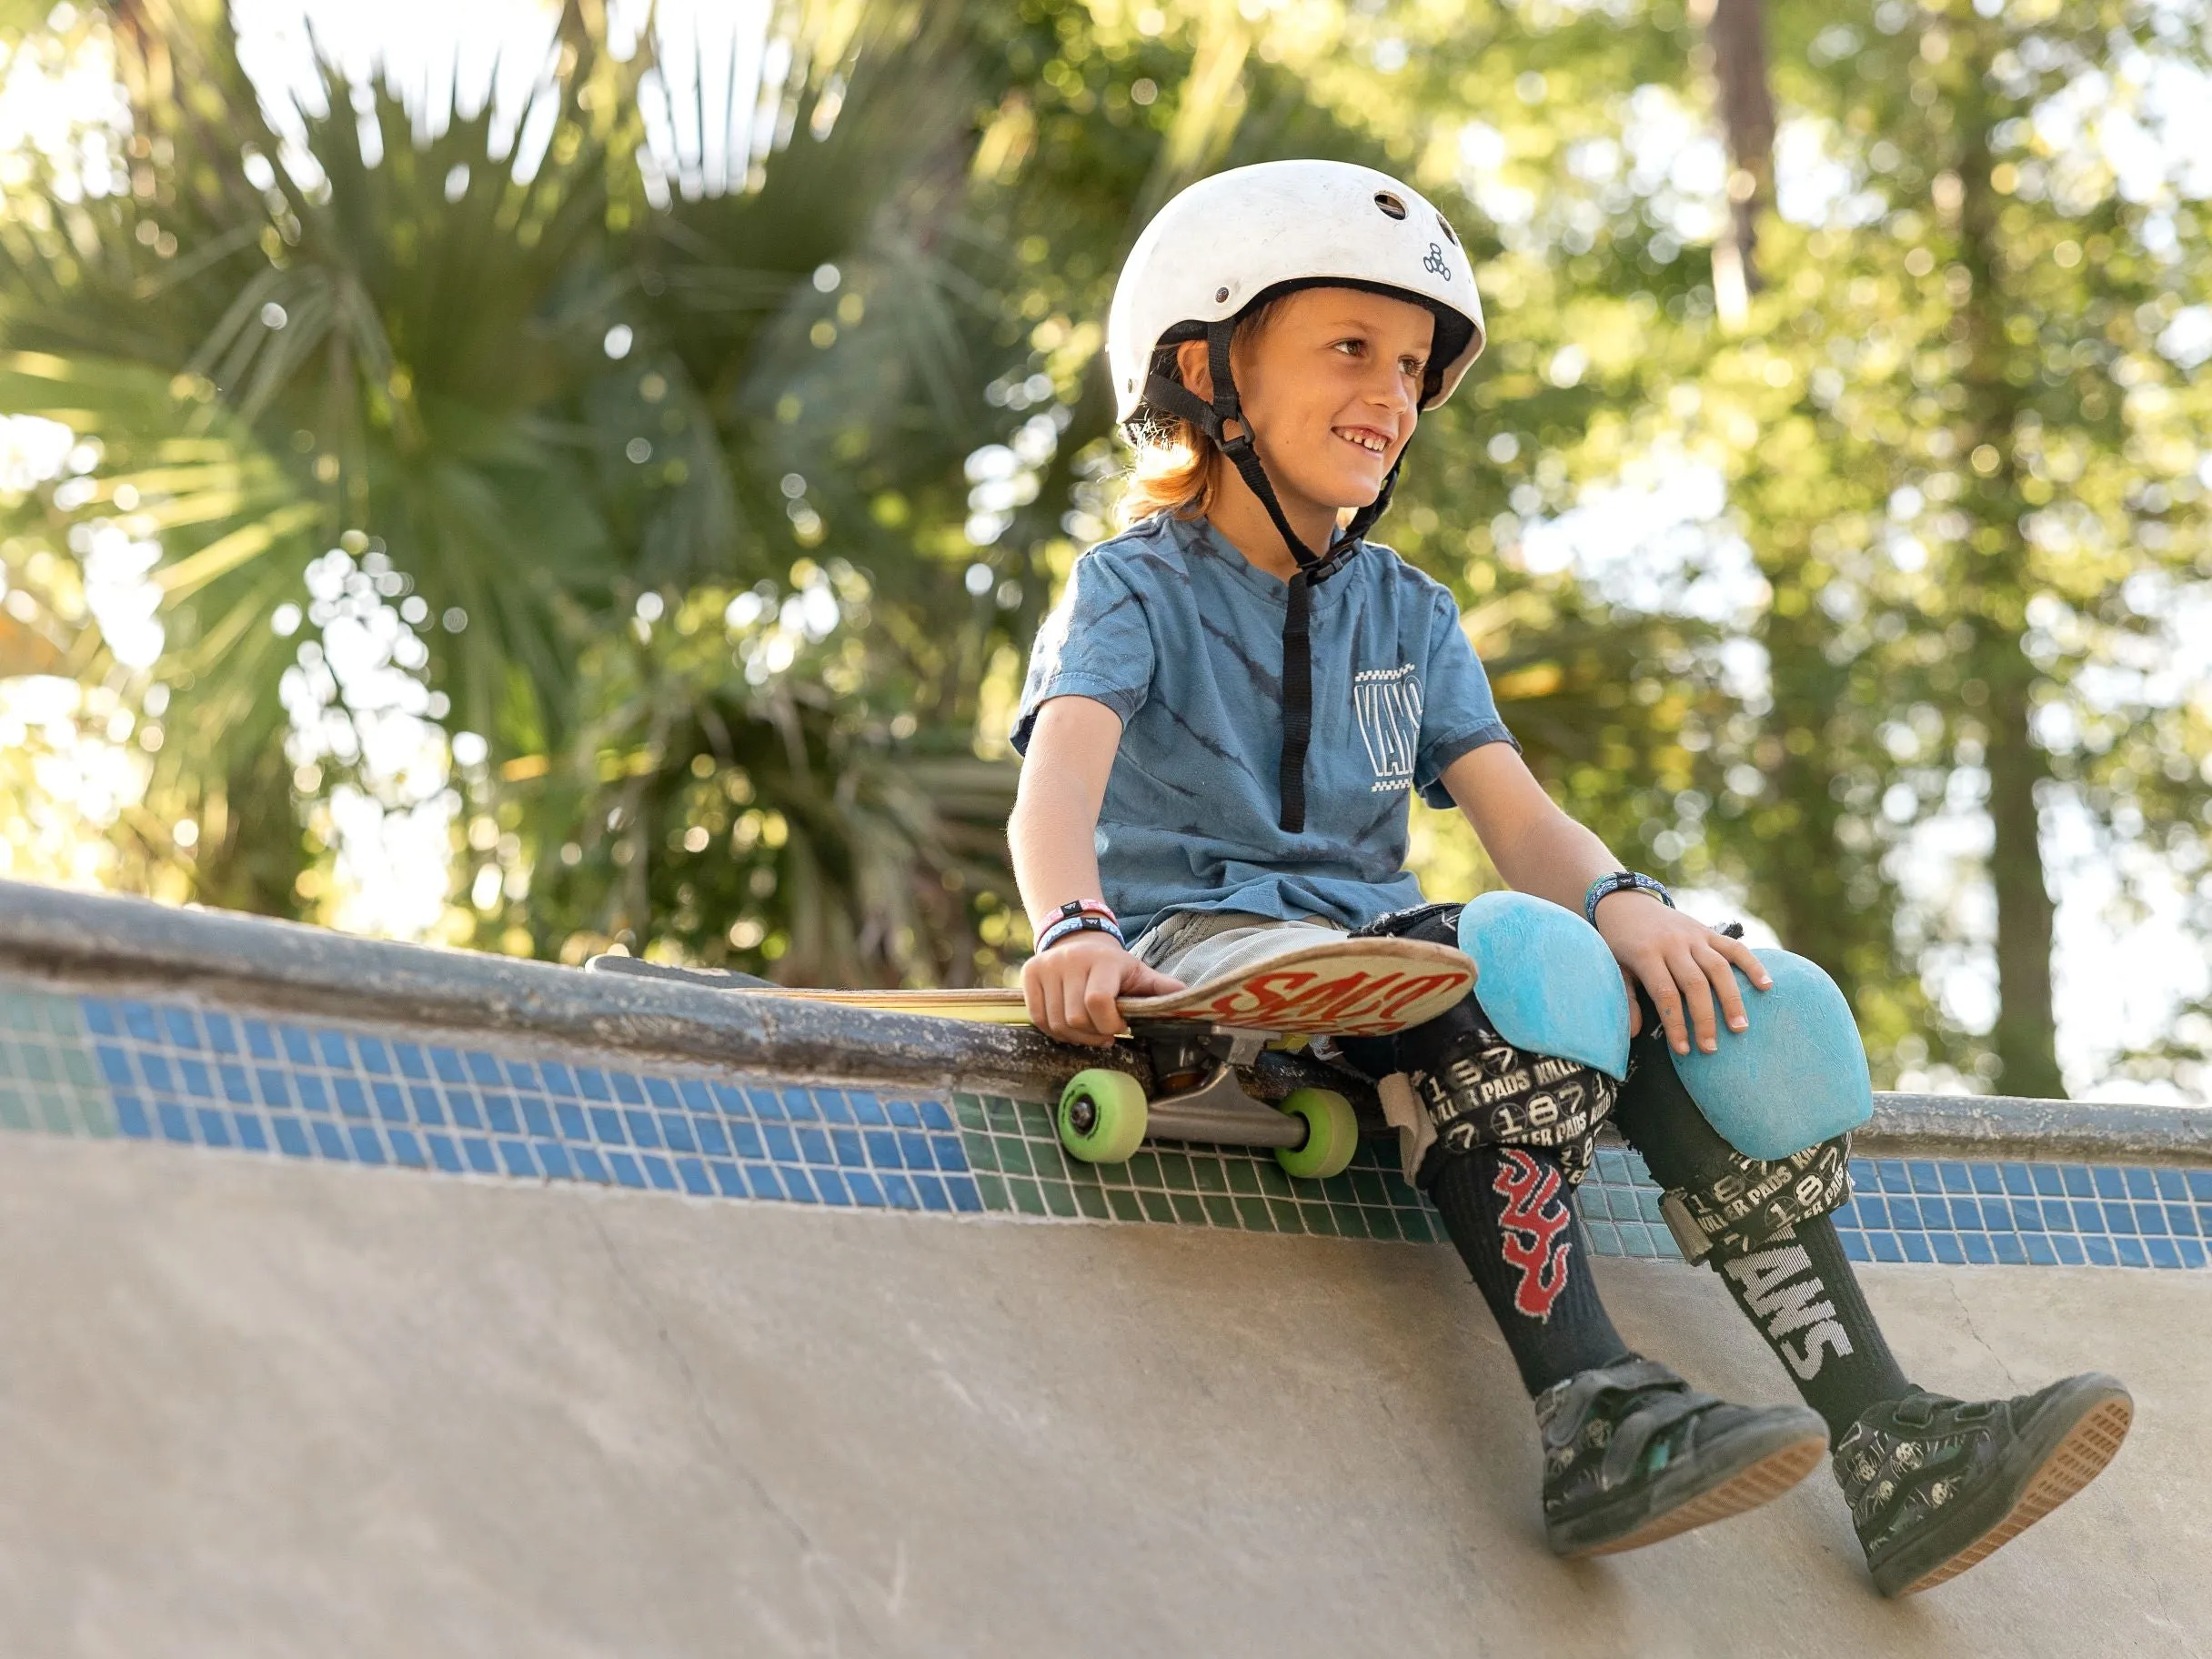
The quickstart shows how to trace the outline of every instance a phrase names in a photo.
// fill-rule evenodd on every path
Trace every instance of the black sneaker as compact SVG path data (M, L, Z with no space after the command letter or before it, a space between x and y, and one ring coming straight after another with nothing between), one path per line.
M1874 1583L1885 1596L1902 1596L1928 1589L1972 1567L2090 1483L2116 1455L2132 1421L2132 1398L2120 1382L2099 1372L2063 1380L2035 1393L1997 1401L1963 1402L1915 1390L1900 1400L1880 1403L1859 1417L1835 1450L1834 1469L1845 1494Z
M1571 1558L1637 1548L1765 1503L1795 1485L1817 1464L1827 1447L1826 1426L1816 1413L1803 1406L1743 1407L1698 1392L1665 1366L1634 1356L1615 1364L1578 1373L1546 1390L1534 1403L1545 1455L1543 1497L1548 1541L1554 1553Z

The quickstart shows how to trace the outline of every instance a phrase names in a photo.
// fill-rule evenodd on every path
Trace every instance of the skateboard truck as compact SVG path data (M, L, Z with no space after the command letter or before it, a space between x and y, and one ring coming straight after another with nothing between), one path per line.
M1237 1073L1285 1033L1241 1027L1137 1021L1130 1033L1145 1051L1161 1093L1149 1098L1136 1078L1118 1070L1097 1068L1079 1072L1066 1086L1054 1118L1061 1144L1075 1158L1093 1163L1124 1162L1149 1138L1272 1149L1288 1174L1322 1179L1342 1171L1358 1147L1359 1126L1350 1101L1334 1091L1312 1087L1294 1091L1278 1110L1247 1093Z

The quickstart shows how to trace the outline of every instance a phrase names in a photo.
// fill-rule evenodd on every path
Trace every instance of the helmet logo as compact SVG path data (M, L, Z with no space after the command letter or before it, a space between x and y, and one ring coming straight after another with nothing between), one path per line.
M1441 246L1432 242L1428 247L1427 254L1423 261L1423 269L1447 281L1452 278L1452 271L1445 259Z

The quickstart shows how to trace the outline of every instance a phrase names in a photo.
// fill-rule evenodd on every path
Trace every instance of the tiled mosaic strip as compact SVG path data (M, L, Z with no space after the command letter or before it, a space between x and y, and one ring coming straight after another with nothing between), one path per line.
M415 1041L375 1028L236 1016L180 1002L61 996L0 980L0 1127L86 1137L118 1136L270 1155L525 1180L576 1180L711 1197L1049 1219L1144 1222L1424 1242L1443 1239L1436 1213L1398 1177L1391 1142L1372 1140L1345 1173L1323 1182L1291 1181L1269 1154L1246 1149L1154 1145L1119 1168L1085 1165L1064 1155L1043 1104L979 1096L888 1098L880 1091L799 1085L678 1069L630 1070L554 1056ZM2204 1269L2212 1232L2212 1171L2042 1163L1854 1160L1855 1201L1836 1214L1845 1249L1855 1260ZM1634 1152L1604 1149L1580 1198L1594 1248L1599 1254L1678 1258L1646 1171Z

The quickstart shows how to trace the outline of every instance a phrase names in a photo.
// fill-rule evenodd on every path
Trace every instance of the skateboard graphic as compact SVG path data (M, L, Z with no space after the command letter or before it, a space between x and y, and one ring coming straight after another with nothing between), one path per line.
M1059 1139L1070 1155L1091 1163L1122 1163L1149 1138L1272 1148L1287 1174L1320 1180L1342 1171L1356 1151L1359 1126L1351 1101L1332 1089L1301 1087L1274 1108L1248 1094L1236 1073L1266 1049L1298 1050L1314 1037L1386 1036L1435 1018L1470 991L1475 977L1472 960L1450 946L1413 940L1349 939L1301 949L1165 996L1121 999L1118 1007L1131 1031L1126 1040L1148 1058L1159 1091L1149 1096L1138 1078L1113 1067L1087 1068L1068 1081L1053 1116ZM599 958L588 965L598 970L680 977L746 995L769 996L986 1023L1031 1024L1019 990L866 990L789 989L719 972L663 969L626 958Z

